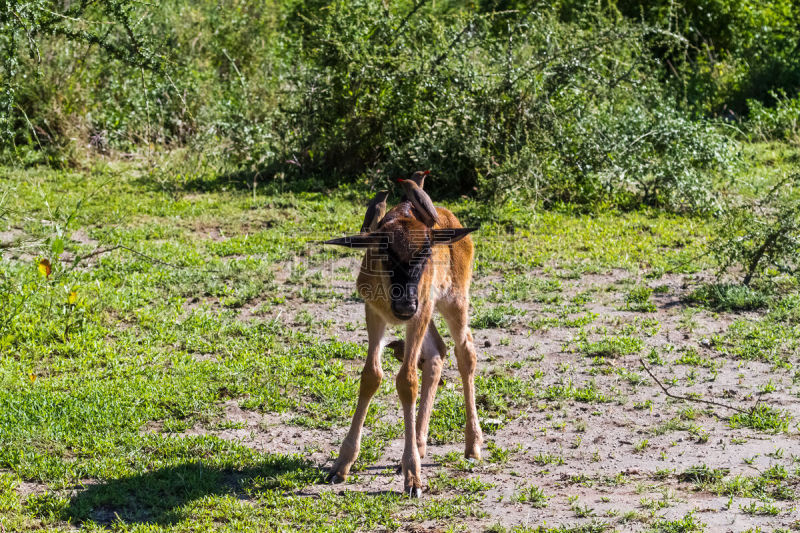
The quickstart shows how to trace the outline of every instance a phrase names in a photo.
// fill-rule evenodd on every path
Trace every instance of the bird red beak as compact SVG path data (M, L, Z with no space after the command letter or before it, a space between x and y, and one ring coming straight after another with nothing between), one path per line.
M400 183L405 182L403 181L407 181L406 180L402 178L398 178L397 182L398 181Z
M429 175L431 171L429 170L427 170L422 173L426 176Z

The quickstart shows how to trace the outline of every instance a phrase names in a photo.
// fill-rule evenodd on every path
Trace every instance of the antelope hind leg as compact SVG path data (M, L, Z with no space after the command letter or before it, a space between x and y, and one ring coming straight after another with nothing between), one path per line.
M473 338L468 326L468 316L467 312L468 304L464 303L449 309L441 309L455 344L455 354L463 386L466 419L465 434L465 457L480 460L481 456L480 450L483 440L476 410L474 377L477 361L476 353L473 342Z
M416 439L418 452L421 458L425 457L426 453L429 424L433 405L440 379L447 347L437 330L433 320L431 320L421 349L420 360L420 365L422 369L422 386L418 416L416 422Z

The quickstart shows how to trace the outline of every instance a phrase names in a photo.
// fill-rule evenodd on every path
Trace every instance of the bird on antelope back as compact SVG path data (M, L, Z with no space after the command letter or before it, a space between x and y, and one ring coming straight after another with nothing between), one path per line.
M361 229L361 233L364 233L375 230L385 214L387 205L386 200L389 194L389 191L379 191L373 199L369 202Z
M386 201L390 191L379 191L372 200L368 204L363 223L362 222L361 233L365 233L376 229L378 224L385 214L387 205ZM415 171L410 178L421 190L424 186L425 177L430 173L429 169L425 171Z
M465 454L467 458L479 459L482 439L475 402L474 376L477 358L469 325L468 309L474 247L469 233L478 228L464 228L450 210L435 206L414 179L403 182L406 198L380 218L374 230L324 242L366 250L357 280L357 290L364 300L368 340L367 358L362 372L357 406L349 432L342 443L339 455L329 471L328 480L335 483L344 481L359 454L362 430L371 399L384 379L381 361L386 329L389 324L403 324L407 328L402 346L395 342L394 347L403 351L402 364L395 380L403 410L405 445L401 463L405 495L420 497L422 490L420 460L426 453L429 421L447 349L432 319L434 309L443 316L455 345L454 350L462 380L465 403ZM422 386L420 392L417 367L422 369ZM418 415L415 410L418 392L420 397ZM428 173L421 173L421 184Z
M430 170L423 171L415 171L409 179L414 182L418 185L420 189L424 189L425 178L430 174Z
M438 213L436 208L427 193L414 180L408 179L399 179L398 181L401 185L405 193L404 198L411 202L412 205L417 212L416 215L422 222L431 227L438 222ZM424 184L424 174L420 179Z

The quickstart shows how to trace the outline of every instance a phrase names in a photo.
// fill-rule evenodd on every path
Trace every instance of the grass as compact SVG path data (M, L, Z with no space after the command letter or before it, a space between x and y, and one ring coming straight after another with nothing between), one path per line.
M561 299L562 283L557 279L550 279L528 276L513 273L503 278L502 283L492 283L492 290L489 299L494 302L524 302L529 301L543 303L558 303Z
M694 513L688 513L683 518L676 520L671 520L661 519L657 520L653 523L651 528L647 530L650 533L699 533L705 531L706 526L695 517Z
M526 312L511 305L498 305L488 308L478 307L475 311L470 322L470 326L477 329L508 328L518 321Z
M531 485L521 489L515 493L512 500L527 504L535 508L542 508L547 506L548 497L541 488L534 485Z
M770 433L787 432L793 417L786 412L762 403L745 413L737 413L732 416L730 420L731 428L746 427Z
M428 491L422 504L400 497L391 452L403 433L393 379L399 364L387 354L382 358L385 377L370 409L355 476L343 489L322 486L321 440L335 449L355 409L360 365L366 354L362 314L338 317L339 306L357 303L351 287L359 253L316 245L323 238L352 232L361 223L363 191L343 189L326 194L288 193L269 183L254 193L216 183L202 190L161 187L131 163L110 163L78 171L4 169L8 191L1 213L0 317L0 523L7 531L48 529L187 531L212 529L356 531L400 529L428 519L441 529L492 522L496 506L523 503L545 514L565 503L563 494L525 480L532 467L541 476L570 468L569 480L600 479L591 469L604 463L595 443L595 424L605 424L613 412L623 432L637 430L619 450L648 458L679 430L714 444L717 432L793 436L797 425L788 413L763 402L792 402L792 370L797 358L797 299L789 293L771 295L763 307L732 318L701 350L693 337L679 341L664 310L651 310L658 277L667 272L709 272L708 258L698 257L709 229L704 221L654 211L583 213L538 211L520 220L511 239L502 224L487 220L476 235L477 254L472 319L479 355L475 397L486 442L482 463L463 459L464 418L462 391L450 340L444 382L434 405L428 449L440 466L422 468ZM769 362L774 370L761 387L732 383L732 404L762 393L758 410L730 417L729 426L710 430L711 413L670 404L631 361L651 350L660 375L675 389L738 365ZM760 501L737 502L730 512L770 514L772 504L782 511L793 498L798 474L788 455L753 477L723 476L692 483L711 493ZM605 515L594 503L574 508L585 520L574 525L536 524L515 531L605 531L620 527L624 516ZM276 424L299 436L292 454L252 443ZM701 521L692 515L671 522L639 514L626 518L663 531L695 531ZM465 221L470 221L475 203L466 199L449 205ZM482 335L493 328L508 329L494 346L483 348ZM595 284L616 269L625 269L624 283ZM389 491L368 492L360 489L384 475ZM49 259L53 272L44 276L37 267L41 258ZM229 419L229 410L244 410L248 420ZM625 428L627 415L650 417ZM498 503L486 494L509 494Z
M590 382L582 386L575 386L571 381L564 384L555 384L550 386L543 391L542 397L547 400L574 400L579 402L592 403L602 403L612 401L607 395L598 390L594 382Z
M745 498L753 498L761 500L772 500L795 501L795 485L798 479L797 473L791 475L780 465L776 465L755 476L746 476L742 475L732 476L724 480L720 479L713 485L712 490L720 495Z
M770 304L771 296L768 291L741 285L721 283L702 285L687 296L689 302L700 304L716 311L723 311L734 312L761 309Z
M741 319L734 322L724 334L712 336L712 345L723 354L746 360L759 360L774 363L788 362L798 351L798 326L790 323L785 323L767 318L760 320Z
M527 325L534 331L542 330L545 331L554 327L579 328L590 324L599 316L595 313L588 312L584 314L575 316L571 316L565 313L558 316L548 316L536 318Z
M590 357L604 357L613 358L640 352L644 347L643 340L635 336L625 335L615 335L605 337L597 341L591 342L587 341L583 341L579 344L578 348L581 352Z
M518 409L527 405L535 399L535 393L530 384L523 380L506 376L479 376L475 378L476 394L476 404L483 431L490 435L501 429ZM442 444L461 441L464 436L464 427L466 420L463 404L463 396L461 391L454 388L445 388L439 392L435 401L430 427L429 439L434 443Z
M481 481L479 477L458 477L452 476L444 471L440 471L436 475L429 478L428 484L429 492L435 494L451 490L468 494L476 494L484 492L494 486L492 484Z
M680 356L675 360L675 364L681 365L702 367L712 369L716 367L719 364L710 359L699 354L694 347L690 347L681 351Z
M651 300L653 289L646 286L636 286L629 291L625 296L625 309L629 311L640 312L656 312L656 306Z
M728 470L711 468L704 464L688 468L688 469L678 475L678 479L685 482L689 482L697 484L710 484L721 480L728 472Z

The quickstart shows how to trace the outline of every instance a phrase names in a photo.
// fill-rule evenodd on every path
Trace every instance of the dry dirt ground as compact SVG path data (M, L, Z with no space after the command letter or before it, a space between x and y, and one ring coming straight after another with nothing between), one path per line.
M689 309L684 297L698 278L690 275L673 275L653 280L633 279L627 270L560 280L560 301L567 301L580 293L592 295L575 316L596 313L594 321L584 327L586 338L579 338L581 327L531 327L532 321L554 315L551 303L519 300L509 305L525 313L503 327L473 329L479 360L478 373L488 376L498 373L529 382L538 395L555 385L571 384L577 389L590 383L610 401L582 401L568 397L534 398L523 407L510 410L504 425L484 437L506 456L494 458L484 446L485 461L479 464L457 463L448 452L462 452L462 443L432 444L423 463L423 476L477 477L489 485L471 518L429 521L414 526L415 530L438 531L458 523L473 531L499 524L505 527L569 526L607 524L618 531L644 531L663 519L680 520L690 513L710 531L787 531L800 529L800 514L795 499L776 499L773 508L756 499L730 496L682 474L696 466L724 470L727 476L756 477L778 465L790 473L789 489L800 494L796 474L800 461L798 382L794 371L764 362L726 357L711 339L725 333L734 321L757 316ZM313 430L287 425L287 417L245 411L234 400L225 405L225 418L241 428L216 431L198 426L187 433L212 433L265 451L306 454L323 468L329 465L347 429ZM286 284L287 302L279 319L288 324L312 321L327 325L318 332L323 338L366 343L362 305L351 296L359 259L355 256L320 269L323 285L348 298L336 301L304 302L280 274L277 282ZM787 431L775 433L731 427L732 409L669 398L644 371L639 359L651 353L649 368L674 395L695 395L746 410L762 401L793 417ZM373 492L401 490L402 478L396 471L403 450L402 439L390 440L381 457L349 480L347 490ZM643 339L644 347L626 355L590 358L582 344L617 334ZM657 289L652 298L656 312L625 311L624 289L633 283ZM499 275L475 279L472 299L483 303L505 282ZM451 349L444 369L445 389L460 390L460 381ZM539 487L547 498L545 506L519 500L531 486ZM401 412L396 398L381 421L396 425ZM700 364L677 364L678 355L688 351L699 356ZM427 490L424 499L457 494L457 489ZM305 493L333 490L329 485L313 485ZM245 307L241 312L241 320L260 320ZM359 361L353 361L353 373L359 372Z

